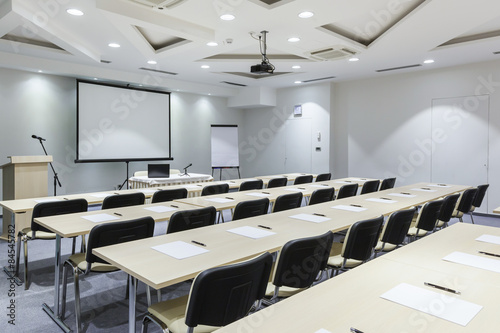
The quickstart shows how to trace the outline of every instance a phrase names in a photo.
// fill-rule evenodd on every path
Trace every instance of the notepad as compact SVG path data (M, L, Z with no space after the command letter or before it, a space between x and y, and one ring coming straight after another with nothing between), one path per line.
M365 200L368 201L380 203L386 203L390 204L398 202L395 200L391 200L380 198L370 198Z
M350 178L351 180L356 181L365 181L368 179L364 178Z
M110 221L119 219L120 218L109 214L103 213L99 214L98 214L83 216L81 217L89 221L96 223Z
M426 186L433 187L448 188L452 187L451 185L441 184L429 184Z
M158 213L162 213L166 212L173 211L177 210L177 208L160 205L161 206L156 206L143 208L146 210L151 211Z
M297 214L289 217L292 218L309 222L317 223L321 223L326 221L331 220L331 219L327 217L310 214Z
M337 206L332 206L331 208L343 210L355 212L360 212L365 210L368 208L352 206L348 205L335 205Z
M412 194L396 193L391 193L387 194L390 196L401 197L412 198L417 196Z
M313 333L331 333L331 332L325 329L322 328L320 329Z
M335 183L342 184L351 184L354 182L348 181L335 181Z
M97 193L95 194L91 194L92 197L100 198L104 198L109 196L113 194L107 193Z
M422 188L412 188L411 190L415 191L428 192L436 192L437 190L428 189Z
M458 324L465 327L479 312L483 307L479 305L460 299L456 297L418 287L406 283L402 283L380 296L385 299L445 320Z
M263 193L253 192L251 193L247 193L245 194L249 196L260 197L267 197L271 195L269 194Z
M461 252L454 252L442 258L443 260L477 268L495 272L500 273L500 260L498 259L489 258L477 255L470 254Z
M38 203L53 202L61 201L60 199L56 198L47 198L43 199L35 199L34 201Z
M254 239L257 239L262 238L276 234L277 233L266 230L254 227L248 226L242 226L244 227L240 227L226 230L229 232L243 236Z
M192 244L181 241L176 241L174 242L168 243L151 247L153 249L160 252L170 256L176 259L183 259L209 252L209 250L203 248Z
M227 203L235 201L233 199L221 198L211 198L209 199L205 199L208 201L218 203Z
M330 187L329 185L325 184L312 184L314 185L310 185L308 186L319 188Z
M305 189L293 188L288 188L284 190L287 190L285 191L300 192L305 191Z
M475 239L478 241L484 242L500 245L500 237L498 236L496 236L484 234Z

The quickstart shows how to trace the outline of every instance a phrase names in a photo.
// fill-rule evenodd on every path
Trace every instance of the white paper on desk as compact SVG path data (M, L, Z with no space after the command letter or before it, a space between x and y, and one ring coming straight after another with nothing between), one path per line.
M276 234L277 233L273 232L254 227L248 226L244 226L236 228L230 229L226 231L236 234L254 239L257 239L262 238Z
M315 184L311 185L308 185L312 187L323 188L330 187L329 185L325 184L321 185L323 184Z
M304 188L305 189L293 188L288 188L284 190L288 191L297 192L301 192L307 190Z
M331 333L331 332L325 329L321 328L321 329L313 333Z
M470 254L461 252L452 252L452 253L444 257L443 260L477 268L478 268L495 272L500 273L500 260L477 255Z
M91 194L92 197L100 198L104 198L112 195L114 194L106 193L98 193L94 194Z
M406 283L402 283L383 294L379 297L402 305L437 317L460 325L465 326L472 320L483 307L479 305L463 300L453 296L445 295L441 293L418 287Z
M368 179L364 178L350 178L351 180L356 181L365 181Z
M426 186L433 187L448 188L452 187L451 185L441 184L429 184Z
M177 208L160 205L159 206L147 207L143 209L151 211L158 213L162 213L166 212L173 211L177 210Z
M211 199L206 199L207 201L219 203L227 203L235 201L233 199L221 198L209 198Z
M398 202L395 200L390 200L379 198L369 198L364 200L373 202L382 203L386 203L390 204Z
M173 242L164 244L156 246L150 247L153 249L160 252L168 255L176 259L183 259L205 253L210 251L199 246L192 245L192 244L181 241L175 241Z
M151 194L156 192L158 190L156 189L139 189L139 193L140 192L147 194Z
M390 193L387 195L392 196L399 197L412 198L417 196L412 194L395 193Z
M436 192L437 190L428 189L422 188L412 188L411 190L415 191L428 192Z
M327 217L310 214L297 214L289 217L292 218L310 222L317 223L321 223L326 221L331 220L331 219Z
M270 196L270 194L262 193L254 192L252 193L247 193L245 194L249 196L260 197L266 197Z
M348 205L335 205L337 206L332 206L331 208L343 210L355 212L360 212L365 210L368 208L352 206Z
M110 221L119 219L119 217L104 213L100 213L102 214L98 214L83 216L81 217L89 221L96 223Z
M184 188L189 189L200 189L203 187L199 185L183 185Z
M342 184L351 184L354 182L350 181L335 181L335 183Z
M498 236L484 234L475 239L477 240L475 241L480 241L495 244L500 245L500 237Z
M61 201L60 199L56 198L47 198L43 199L35 199L34 201L38 203L52 202Z

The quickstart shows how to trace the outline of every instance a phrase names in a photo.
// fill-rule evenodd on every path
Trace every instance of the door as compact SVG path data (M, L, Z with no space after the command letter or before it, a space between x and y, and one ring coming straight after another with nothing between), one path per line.
M312 167L311 162L312 158L311 137L311 119L303 118L298 119L291 119L287 120L285 129L286 133L285 152L285 173L289 173L302 172L307 173L311 172Z

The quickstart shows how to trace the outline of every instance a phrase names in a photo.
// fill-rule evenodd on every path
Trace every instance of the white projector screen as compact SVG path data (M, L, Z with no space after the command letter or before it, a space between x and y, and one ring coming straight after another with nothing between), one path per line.
M238 135L238 129L237 125L211 125L211 149L212 167L239 167Z
M170 101L170 93L102 84L78 80L77 85L77 152L75 162L103 162L128 161L171 160Z

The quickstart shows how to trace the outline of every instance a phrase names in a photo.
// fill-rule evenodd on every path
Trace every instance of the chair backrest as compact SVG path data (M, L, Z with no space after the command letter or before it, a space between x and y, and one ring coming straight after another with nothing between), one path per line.
M344 259L353 259L363 261L368 260L371 256L374 248L378 241L384 217L381 216L376 218L355 222L348 230L342 249L341 254Z
M145 238L153 236L155 223L153 218L149 216L148 216L126 221L103 223L92 228L89 235L86 255L87 267L87 271L90 271L92 263L107 263L106 261L96 256L92 252L92 250L99 247L107 246Z
M457 210L462 213L468 213L472 208L472 204L475 196L478 190L477 188L471 188L466 190L462 193L458 203L457 202L456 210Z
M371 181L367 181L364 183L360 192L360 194L365 194L374 192L378 191L379 186L380 184L380 180L369 180Z
M286 243L280 251L273 277L273 284L278 287L285 286L296 288L305 288L311 286L321 270L325 269L328 261L333 240L333 233L330 231L322 235L292 240Z
M193 229L215 224L216 210L213 206L190 210L178 211L172 214L169 221L167 229L167 234L187 230Z
M263 180L259 179L257 180L245 181L240 184L239 191L251 190L255 190L262 189L263 187Z
M355 196L357 192L358 188L358 184L354 183L352 184L348 184L341 186L339 190L337 195L337 199L340 199Z
M136 192L134 193L122 194L109 196L104 198L101 209L107 209L125 207L144 204L145 200L145 196L143 192Z
M331 187L325 187L327 188L318 189L313 192L309 200L309 205L325 202L333 200L333 199L335 192L335 188Z
M395 177L393 178L389 178L383 179L380 185L380 191L388 189L394 188L396 182L396 178Z
M477 191L472 203L473 208L477 208L480 207L485 196L485 194L489 186L489 184L483 184L485 185L481 185L477 186Z
M444 222L449 222L452 216L454 210L456 206L458 200L460 196L460 194L453 194L444 198L443 201L438 217L438 220Z
M185 324L189 327L195 327L199 325L224 326L241 318L247 315L255 301L260 300L264 297L270 274L272 263L272 255L266 252L258 257L250 260L226 266L210 268L200 273L193 282L186 311Z
M311 183L313 180L313 176L311 175L300 175L302 176L297 176L294 181L294 185L304 184L307 183Z
M300 207L301 205L302 200L303 196L302 192L295 192L293 193L281 195L277 197L273 207L273 212L277 212L286 210Z
M424 204L421 209L417 217L415 225L416 228L428 231L432 231L435 228L439 214L441 208L443 203L443 199L431 201Z
M317 182L322 181L326 181L331 179L331 173L321 173L323 174L318 174L315 181Z
M210 185L206 186L202 189L201 196L211 195L227 193L229 192L229 185L224 183L220 184L218 184Z
M187 198L188 194L188 192L186 188L178 188L174 189L169 189L159 190L154 193L152 198L151 203L164 202L180 199Z
M52 232L45 228L34 222L34 218L50 216L68 214L75 213L84 212L88 210L88 202L84 199L71 199L73 200L56 201L44 202L36 204L32 211L31 230L35 232L37 231Z
M268 188L272 188L286 186L288 182L288 179L285 177L282 177L278 178L273 178L268 181L267 189Z
M417 208L411 208L409 209L397 211L391 214L388 218L382 229L381 242L390 244L399 245L403 243L406 237L415 213Z
M269 204L269 198L260 198L262 199L251 200L247 201L239 202L234 209L232 220L233 221L245 218L252 217L265 214L268 212Z

